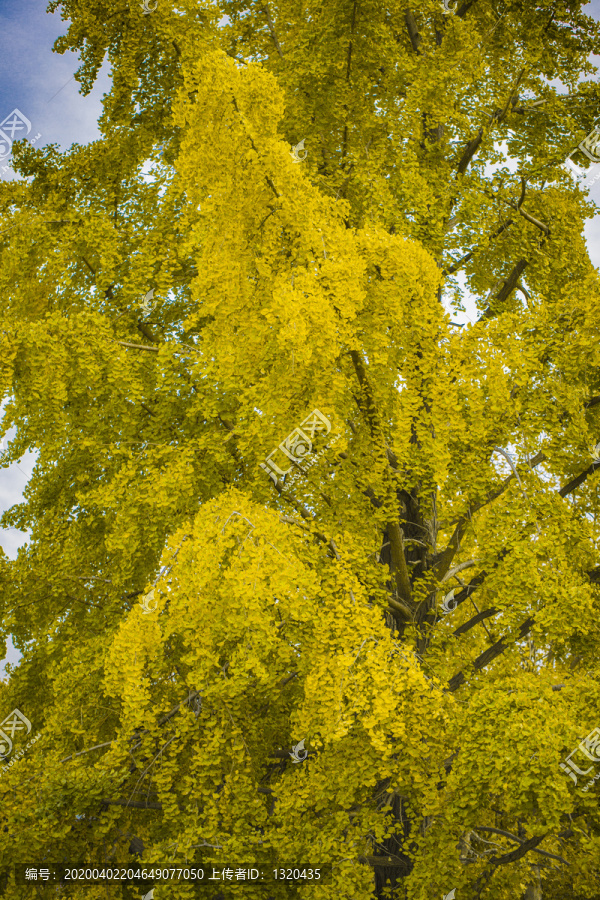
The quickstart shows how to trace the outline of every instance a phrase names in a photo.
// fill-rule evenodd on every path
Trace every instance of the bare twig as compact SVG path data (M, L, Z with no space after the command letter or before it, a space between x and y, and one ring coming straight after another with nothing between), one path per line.
M113 341L125 347L137 349L158 353L158 348L145 345L131 343L127 342L119 341Z
M153 809L162 810L163 808L162 804L148 801L147 802L133 801L127 800L123 798L113 799L102 798L100 802L104 804L113 805L117 805L139 809Z
M476 565L476 562L473 560L469 560L459 564L455 567L447 572L441 580L441 583L444 583L464 569L472 567Z
M114 743L114 741L110 741L105 743L94 746L86 750L81 751L71 755L59 761L62 763L66 762L77 757L88 753L94 750L110 746Z
M283 58L283 53L276 33L274 27L270 12L267 4L265 3L262 9L266 16L269 29L273 42L279 55L282 60Z

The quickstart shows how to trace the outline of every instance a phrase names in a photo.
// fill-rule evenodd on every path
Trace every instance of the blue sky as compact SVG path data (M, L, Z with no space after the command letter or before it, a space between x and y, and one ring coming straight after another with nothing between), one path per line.
M0 57L0 122L16 108L30 120L32 127L30 139L40 132L39 145L54 143L66 150L73 142L84 144L98 137L97 119L101 113L101 98L109 88L109 71L105 66L92 93L84 98L78 93L79 87L72 76L78 67L77 57L71 53L59 55L51 50L56 37L65 33L66 25L60 18L60 13L46 14L46 0L0 0L0 33L2 37L2 53ZM19 463L0 470L0 512L4 511L20 501L35 459L34 454L27 454ZM26 535L14 529L0 530L0 545L10 558L15 558L18 549L26 540ZM600 266L600 216L596 216L586 229L590 254L596 266ZM600 19L600 0L592 0L585 11ZM600 205L600 181L595 184L591 197ZM15 663L20 655L10 646L6 661ZM474 318L474 307L468 308L466 318ZM8 172L1 177L10 178L12 173ZM0 678L4 664L0 661ZM9 162L0 163L0 169Z
M17 107L30 121L33 126L29 138L41 133L37 146L54 143L65 149L75 142L84 144L98 137L97 119L101 113L102 96L109 88L108 70L104 69L92 93L85 98L78 93L79 86L72 77L78 66L77 56L71 53L60 55L51 50L56 38L65 32L66 26L58 14L46 14L46 0L0 0L0 33L2 37L2 53L0 57L0 122ZM33 466L35 454L28 454L19 463L0 470L0 508L3 512L19 501ZM0 544L9 558L16 558L17 548L25 542L27 536L14 529L0 530ZM7 661L14 663L20 655L9 646ZM11 172L6 172L2 178L11 179ZM4 667L0 662L0 678ZM8 159L0 167L7 165Z

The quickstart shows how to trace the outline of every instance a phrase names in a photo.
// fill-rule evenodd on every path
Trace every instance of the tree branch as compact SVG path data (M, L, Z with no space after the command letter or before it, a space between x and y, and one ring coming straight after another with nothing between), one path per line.
M600 459L592 463L586 470L577 476L559 490L558 492L561 497L564 497L573 492L578 487L587 480L587 478L597 470L600 466Z
M520 859L524 856L531 850L535 849L547 835L540 835L531 838L527 841L522 842L520 847L494 860L493 859L495 866L504 865L514 862Z
M462 625L452 633L455 636L459 636L467 632L485 619L495 615L499 610L494 607L480 612L467 622Z
M154 347L150 347L146 345L136 344L127 342L119 341L113 341L125 347L144 350L146 351L158 353L158 348Z
M109 805L117 805L139 809L153 809L162 810L163 808L162 804L154 802L129 801L123 798L113 800L104 798L99 802Z
M455 15L461 18L464 18L466 14L474 3L474 0L465 0L456 12Z
M419 46L421 42L421 38L417 28L416 21L412 12L410 9L406 9L405 16L405 20L411 44L416 54L420 55Z
M500 496L508 487L515 475L511 473L499 487L490 491L483 501L469 508L468 516L461 516L458 520L455 530L447 546L437 559L432 569L432 573L442 584L450 567L452 560L458 549L469 519L472 515ZM467 599L474 590L479 587L487 576L487 572L480 572L454 599L456 606ZM545 455L540 452L527 461L527 466L532 469L547 459ZM494 568L506 556L506 551L502 551Z
M159 343L161 339L157 337L147 323L143 322L138 322L137 325L138 330L149 340L154 343Z
M82 259L90 271L94 276L95 277L96 276L96 272L92 267L88 261L85 256L81 256Z
M546 835L531 838L531 839L522 843L520 847L509 853L497 858L493 856L490 861L488 869L481 874L473 886L477 898L481 898L481 892L485 886L493 876L495 869L499 866L514 862L523 857L529 850L534 849L543 840Z
M447 270L443 270L443 275L449 275L453 274L461 268L465 263L469 261L477 251L481 249L480 245L476 245L473 249L466 254ZM512 225L514 220L510 219L502 225L487 239L487 243L496 238L505 230Z
M505 636L477 657L473 664L475 671L478 671L486 666L505 651L510 646L504 642L509 638ZM447 689L452 692L458 689L466 680L465 673L462 670L449 680ZM522 638L530 631L534 623L534 618L530 617L521 625L518 633L513 642Z
M269 29L273 42L279 55L281 59L283 59L283 55L281 47L275 31L273 23L268 6L266 2L262 9L266 16Z
M454 532L448 544L432 568L432 573L436 580L442 581L449 569L453 559L460 546L460 542L466 530L468 522L468 518L464 516L459 519L456 525Z
M364 402L362 411L365 413L369 424L372 437L374 437L375 433L378 429L378 419L373 396L368 381L366 369L364 362L360 353L356 350L351 350L350 354L363 396L366 402L366 409Z
M502 287L494 300L496 304L501 304L505 302L517 286L520 276L528 264L527 260L522 257L515 265L512 271L508 277L504 282ZM478 321L494 316L496 312L490 307L487 308Z
M519 212L521 216L534 225L543 232L546 236L550 236L550 229L545 225L541 222L529 214L523 209L519 207Z
M267 183L275 195L278 200L281 196L274 184L271 178L267 175L265 175L265 179ZM250 135L246 129L246 135L254 151L259 155L255 144L251 135ZM234 108L238 114L242 118L235 96L232 96L232 103Z
M405 603L410 604L412 599L412 594L404 550L401 530L397 522L389 522L387 528L390 544L391 556L397 590L400 596Z
M474 832L478 830L503 836L521 845L526 842L517 836L498 828L477 825L473 827ZM546 851L533 848L536 853L556 860L566 865L570 865L570 863L561 857Z
M351 39L348 46L347 58L346 81L350 80L352 49L353 44ZM354 35L355 28L356 12L357 0L354 0L351 28L351 35Z
M88 753L94 750L110 746L114 743L114 741L110 741L105 743L94 746L86 750L81 751L71 755L59 761L62 763L66 762L77 757Z
M465 569L476 565L476 562L473 560L468 560L464 562L459 564L452 569L447 572L441 580L442 584L447 581Z
M392 598L388 598L387 602L392 609L393 610L402 614L408 623L415 621L413 615L411 611L408 607L403 604Z
M182 706L187 705L193 700L200 696L200 692L196 691L191 691L186 698L176 705L170 712L165 715L156 723L157 727L160 727L168 721L180 710ZM140 738L144 735L149 733L150 729L143 729L135 732L129 739L130 742L137 741L137 742L132 749L137 749L141 744Z
M466 146L458 166L457 173L463 175L468 167L473 157L478 150L483 138L484 128L480 127L475 138L468 142ZM489 128L495 121L499 123L504 120L511 106L512 101L526 71L524 67L519 74L506 102L504 109L495 111L488 119L487 127ZM458 14L462 13L462 7Z
M479 148L483 137L483 127L480 127L478 132L475 138L468 142L459 163L457 170L459 174L463 175L468 167L473 157Z

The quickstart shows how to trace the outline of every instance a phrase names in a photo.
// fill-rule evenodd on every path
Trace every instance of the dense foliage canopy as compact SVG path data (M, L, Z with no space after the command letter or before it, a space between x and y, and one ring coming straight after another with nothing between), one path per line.
M461 0L382 3L378 0L159 0L148 14L129 0L51 0L67 23L57 49L80 51L79 82L88 92L106 55L113 74L97 142L67 151L18 143L14 159L23 179L0 185L1 391L6 402L3 430L17 427L3 465L34 449L39 457L23 501L2 520L32 534L16 561L0 558L1 642L11 635L24 656L0 688L0 720L18 708L41 737L0 772L0 897L57 896L55 887L16 885L13 864L152 862L334 864L330 883L313 886L203 886L205 897L435 900L455 889L457 900L600 898L600 785L560 769L560 764L599 723L599 593L600 282L587 254L582 227L594 208L561 164L595 124L600 93L589 59L600 52L600 29L575 0ZM73 898L139 897L137 887L62 887L57 894ZM154 900L198 896L193 885L157 886ZM461 328L454 322L467 295L477 298L478 320Z

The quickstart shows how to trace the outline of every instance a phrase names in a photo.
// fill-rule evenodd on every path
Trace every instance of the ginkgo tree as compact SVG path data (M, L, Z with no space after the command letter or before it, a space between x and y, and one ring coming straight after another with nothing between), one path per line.
M178 0L140 6L127 0L51 0L66 25L55 49L79 52L81 90L90 91L105 57L113 72L96 142L67 151L18 143L13 154L20 179L0 186L0 259L3 432L16 428L2 465L33 449L38 460L22 501L2 521L30 533L16 560L0 558L2 642L11 637L23 656L0 687L0 720L18 710L40 737L23 753L25 729L13 733L0 772L0 897L139 897L142 882L25 883L15 866L201 868L203 886L155 877L154 899L205 896L436 899L455 891L456 900L591 900L600 896L600 828L597 775L599 595L600 287L582 232L595 207L563 164L591 165L577 147L595 126L600 94L591 60L600 50L600 30L578 1L468 0L381 3L377 0ZM236 870L265 872L263 883L241 885ZM283 868L307 873L288 885L272 877ZM475 320L462 325L466 299L477 305Z

